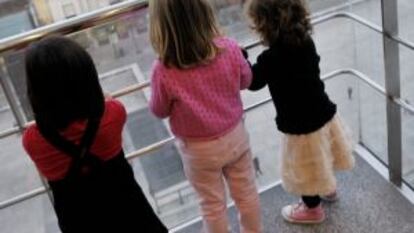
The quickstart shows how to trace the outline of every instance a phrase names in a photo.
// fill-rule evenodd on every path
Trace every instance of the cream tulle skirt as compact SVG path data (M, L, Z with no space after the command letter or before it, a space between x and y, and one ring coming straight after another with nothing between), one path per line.
M284 134L282 137L282 159L281 166L283 186L287 192L299 195L325 195L330 193L336 189L336 184L335 171L348 170L353 168L355 161L352 153L353 147L352 139L346 129L339 116L335 116L332 120L319 130L312 133L301 135L296 135Z

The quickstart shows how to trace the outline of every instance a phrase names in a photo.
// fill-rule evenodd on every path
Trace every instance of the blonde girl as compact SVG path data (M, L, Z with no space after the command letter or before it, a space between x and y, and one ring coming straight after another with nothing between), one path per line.
M150 108L155 115L161 118L169 118L171 129L179 141L186 176L198 194L204 223L204 232L219 233L229 232L226 209L225 180L240 214L241 232L246 233L261 233L259 198L255 184L255 178L248 135L242 121L243 111L240 90L245 89L250 85L252 77L250 68L236 42L221 35L212 9L207 0L151 0L150 5L150 39L158 57L154 64L151 83L152 93Z

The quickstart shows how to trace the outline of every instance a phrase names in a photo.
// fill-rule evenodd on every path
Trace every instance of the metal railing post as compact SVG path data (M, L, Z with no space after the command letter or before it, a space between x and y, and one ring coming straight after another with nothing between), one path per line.
M4 63L4 58L0 57L0 84L3 89L5 96L18 126L21 132L24 130L25 122L25 118L19 106L19 104L17 98L13 89L13 86L10 79L9 78L5 62Z
M394 98L400 98L400 77L399 44L391 39L398 36L398 17L397 0L381 0L383 31L383 41L385 73L385 86L388 96L392 96ZM393 102L391 98L387 98L386 106L387 112L387 124L388 146L388 156L390 181L398 186L402 186L402 137L401 114L401 108Z

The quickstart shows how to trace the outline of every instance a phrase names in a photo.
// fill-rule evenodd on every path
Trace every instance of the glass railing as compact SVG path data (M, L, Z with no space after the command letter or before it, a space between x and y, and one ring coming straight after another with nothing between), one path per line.
M16 125L16 122L11 111L10 105L8 103L7 99L5 95L2 87L0 87L0 132L3 132L11 128Z
M414 108L407 108L401 107L402 123L402 151L403 155L402 160L402 167L403 179L408 186L414 189Z
M0 211L0 232L21 233L25 232L42 233L56 233L60 232L57 225L57 220L50 200L46 194L44 194L21 203L9 207Z
M406 109L401 109L402 123L402 138L403 164L402 168L405 181L414 189L414 112L410 111ZM414 58L414 54L413 50L403 46L400 46L400 60L401 86L401 96L405 103L410 104L414 104L414 69L412 63ZM401 30L406 32L408 37L410 35L409 32L412 28L405 27L405 31L403 27ZM413 2L410 2L411 10L414 6ZM407 18L413 17L411 13L411 15L406 14ZM414 38L413 34L411 34L411 38ZM405 2L408 4L408 1Z
M363 145L380 159L383 163L388 164L387 131L386 97L385 95L374 90L364 83L360 83L358 87L359 89L358 93L360 100L359 104L360 108L359 110L360 120L360 134L360 141Z
M127 2L119 4L125 7L125 11L92 26L80 26L82 30L68 35L78 41L91 53L98 68L102 85L105 91L121 93L120 100L127 106L128 120L124 133L124 147L129 156L135 156L131 161L136 177L154 208L165 223L171 228L188 221L199 215L197 201L193 190L185 179L177 148L173 140L166 140L172 137L167 123L152 116L148 109L149 88L143 88L138 91L123 95L125 89L139 85L149 80L150 69L155 56L149 45L147 9ZM341 5L350 1L315 1L310 1L312 10L325 10L335 4L336 9L327 11L315 18L315 39L322 58L321 69L327 79L327 90L332 98L338 105L340 114L351 129L356 142L360 143L375 154L384 163L388 162L385 94L360 79L368 77L377 82L380 90L384 82L382 52L382 36L359 23L355 23L351 15L334 15L344 11L364 15L365 9L377 5L379 1L360 1L355 5ZM56 219L46 194L31 195L30 192L43 186L34 167L22 149L20 136L16 134L0 139L1 151L0 160L0 205L11 201L17 204L0 209L0 232L23 232L29 228L35 233L56 232ZM247 112L245 122L251 136L252 148L257 162L257 181L261 189L279 181L278 162L279 142L274 120L275 113L271 103L267 102L256 107ZM29 122L32 118L25 91L22 49L14 49L2 55L4 60L2 77L12 88L12 95L23 119ZM227 33L245 45L257 39L250 32L243 18L240 3L219 5L218 13ZM3 92L0 91L0 103L4 110L0 112L0 133L13 127L16 121ZM268 91L264 90L257 93L243 92L243 100L247 108L269 97ZM248 50L252 61L264 47L258 46ZM61 23L38 35L43 36L65 25ZM411 167L404 167L405 178L409 179ZM82 19L74 18L73 24L82 25ZM12 198L24 194L17 199L26 201L17 201ZM408 151L404 153L404 158L409 158ZM413 144L410 140L403 145ZM409 133L408 129L404 129L404 134ZM344 20L339 17L344 17L352 20ZM350 69L336 71L345 67ZM360 70L363 74L356 72L350 71ZM25 221L29 224L18 224ZM88 19L95 17L91 14Z
M414 112L405 109L401 109L402 121L402 134L403 166L402 165L404 181L414 189ZM401 84L401 93L402 99L409 104L414 104L414 70L412 64L414 57L413 49L410 49L405 46L400 46L400 62ZM399 31L401 36L406 38L411 41L414 41L414 29L411 24L412 20L414 20L414 2L409 0L399 0L398 3ZM414 43L410 43L414 46Z
M414 8L414 2L410 0L398 0L398 7L399 27L400 35L406 38L411 41L414 41L414 30L411 23L414 19L414 14L413 16Z

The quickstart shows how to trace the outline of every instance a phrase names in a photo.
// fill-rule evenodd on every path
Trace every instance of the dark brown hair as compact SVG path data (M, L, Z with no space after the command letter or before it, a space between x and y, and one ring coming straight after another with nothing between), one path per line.
M150 38L154 49L158 54L160 59L165 65L183 69L207 62L215 57L218 53L219 49L213 41L220 33L216 18L213 9L207 0L149 0L150 18Z
M246 6L246 12L253 22L253 29L257 31L266 45L270 45L279 40L283 40L283 42L291 44L300 44L309 38L312 31L312 26L309 17L309 13L306 5L303 0L249 0Z

